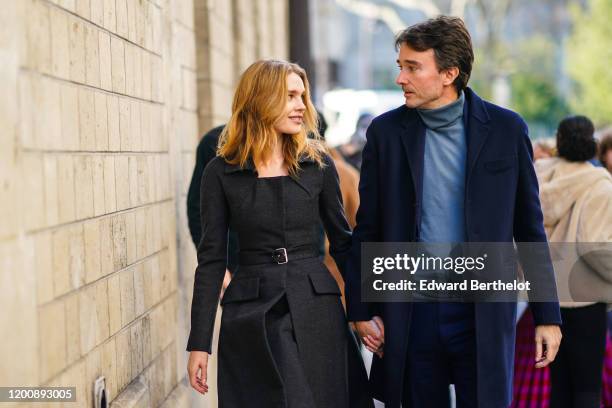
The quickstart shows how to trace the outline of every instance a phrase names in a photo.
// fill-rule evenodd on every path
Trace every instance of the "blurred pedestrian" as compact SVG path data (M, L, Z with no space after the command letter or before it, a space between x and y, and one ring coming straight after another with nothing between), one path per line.
M533 160L534 162L540 159L545 158L549 158L555 156L556 153L554 143L546 139L547 140L538 140L533 143Z
M369 113L362 113L358 118L355 131L352 135L348 143L340 146L338 149L341 154L346 161L357 170L359 171L361 167L362 157L362 151L366 142L366 132L374 116Z
M599 148L598 157L603 167L605 167L612 174L612 127L602 133L599 144Z
M372 400L367 395L356 405L349 398L347 340L349 335L338 286L319 258L317 245L319 222L324 225L336 263L342 272L351 241L350 230L343 212L337 173L333 162L317 138L308 139L308 133L317 134L316 113L310 99L308 80L303 69L295 64L277 60L264 60L252 64L240 78L234 97L231 117L222 134L219 155L210 162L203 173L202 190L207 192L207 199L201 201L203 235L199 244L191 314L191 330L187 347L190 352L188 370L191 386L202 394L208 392L207 372L217 301L226 264L227 231L230 227L237 233L239 244L239 267L222 300L224 307L219 338L218 391L220 405L227 408L310 407L333 408L372 407Z
M196 249L201 239L202 233L200 214L200 199L207 199L207 191L201 191L201 181L204 170L210 161L216 157L217 149L220 135L225 125L221 125L212 129L203 136L198 144L196 152L196 162L187 195L187 210L188 224L191 236ZM237 238L234 232L230 230L228 233L228 249L226 270L220 296L221 298L223 293L229 284L232 274L236 271L238 264L237 256L238 252L237 242Z
M543 159L536 163L545 228L550 242L575 243L581 271L581 283L589 287L588 292L580 297L581 302L561 301L563 339L556 359L551 365L551 408L599 408L601 403L602 375L607 327L606 303L612 296L612 253L606 248L602 251L588 252L588 247L579 245L583 243L612 243L612 177L604 168L597 168L588 162L596 153L593 122L583 116L573 116L560 121L557 133L558 158Z

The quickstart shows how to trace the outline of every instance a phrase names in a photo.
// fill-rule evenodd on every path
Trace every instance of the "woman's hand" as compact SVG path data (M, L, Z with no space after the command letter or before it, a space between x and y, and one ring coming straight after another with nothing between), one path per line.
M197 391L205 395L208 391L207 378L207 369L209 353L201 351L191 351L189 356L188 365L188 374L191 386Z

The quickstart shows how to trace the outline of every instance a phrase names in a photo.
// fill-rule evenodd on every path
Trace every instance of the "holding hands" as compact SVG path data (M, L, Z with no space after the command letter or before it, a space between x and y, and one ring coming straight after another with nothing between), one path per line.
M360 321L354 322L355 329L356 329L361 340L368 350L380 357L383 358L384 334L384 324L382 320L379 316L374 316L370 321Z

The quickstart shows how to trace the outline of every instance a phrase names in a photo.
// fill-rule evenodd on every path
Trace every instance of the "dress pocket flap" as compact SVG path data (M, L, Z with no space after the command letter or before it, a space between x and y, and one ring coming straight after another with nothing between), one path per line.
M318 294L328 294L341 295L340 290L335 280L329 272L327 273L315 273L309 274L309 277L315 292Z
M221 301L222 305L227 303L243 301L255 299L259 297L259 278L249 278L247 279L242 279L232 280L229 285Z

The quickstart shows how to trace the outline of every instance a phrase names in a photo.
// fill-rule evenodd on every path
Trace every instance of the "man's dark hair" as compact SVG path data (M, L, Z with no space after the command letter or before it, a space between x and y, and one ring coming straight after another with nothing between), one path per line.
M556 137L558 153L560 157L573 162L587 161L591 159L596 155L597 149L597 144L594 137L594 126L591 120L584 116L571 116L562 120L559 124Z
M458 17L441 16L410 26L396 36L395 45L398 50L402 43L419 52L433 49L437 67L441 71L455 67L459 68L459 74L453 83L458 93L466 88L471 74L474 54L470 35L463 21Z

